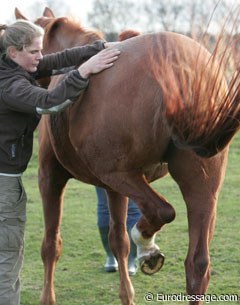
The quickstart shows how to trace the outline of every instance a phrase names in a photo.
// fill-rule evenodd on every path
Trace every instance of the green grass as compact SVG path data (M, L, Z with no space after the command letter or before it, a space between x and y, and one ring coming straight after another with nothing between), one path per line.
M60 260L57 265L55 275L55 289L57 300L57 305L119 305L118 290L119 278L117 273L109 274L103 273L103 265L105 261L105 255L100 240L96 223L96 199L94 187L72 179L68 184L65 194L63 218L61 228L61 233L63 241L63 250ZM231 146L227 171L218 204L216 228L210 251L211 257L211 267L212 273L208 293L215 294L240 294L240 233L240 209L239 205L240 197L240 134L234 140ZM144 296L146 292L169 294L174 293L185 293L185 281L184 260L187 252L188 238L186 210L179 190L175 182L169 176L153 184L155 189L160 191L176 209L177 216L174 222L164 227L157 238L157 242L166 255L165 265L159 273L149 277L139 272L132 279L136 294L136 305L151 304L188 304L181 302L144 302ZM28 196L25 253L25 260L21 275L22 287L22 296L21 305L37 305L43 281L43 267L40 255L41 240L43 235L43 219L41 203L37 182L37 159L36 155L37 145L35 140L35 150L28 169L25 174L23 179ZM224 303L232 305L239 304L235 302L213 302L212 304L220 305Z

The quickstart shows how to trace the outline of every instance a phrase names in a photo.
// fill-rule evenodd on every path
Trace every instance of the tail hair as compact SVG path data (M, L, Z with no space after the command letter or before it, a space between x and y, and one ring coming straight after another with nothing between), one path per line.
M233 64L237 64L233 60L232 46L234 42L233 36L234 24L229 35L225 31L226 22L219 35L210 57L202 67L190 72L184 67L178 69L178 73L173 69L168 72L172 75L160 82L163 92L163 96L166 101L166 116L171 129L173 143L179 148L194 150L197 154L203 157L209 157L217 153L226 147L240 128L240 69L235 70ZM204 53L202 48L199 48L199 53L196 60L196 68L198 60ZM240 8L239 8L234 19L235 24L239 16ZM227 21L231 20L233 15L230 15Z

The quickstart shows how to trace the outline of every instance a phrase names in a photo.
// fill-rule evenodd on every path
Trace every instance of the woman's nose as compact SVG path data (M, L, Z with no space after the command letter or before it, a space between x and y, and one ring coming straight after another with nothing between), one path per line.
M37 58L38 60L42 59L43 55L42 56L42 52L39 51L37 54Z

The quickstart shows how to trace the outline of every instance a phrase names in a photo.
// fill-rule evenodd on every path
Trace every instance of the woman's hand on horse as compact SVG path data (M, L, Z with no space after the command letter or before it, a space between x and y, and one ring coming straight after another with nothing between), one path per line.
M95 74L100 72L108 68L112 67L114 63L118 58L120 54L120 50L113 48L115 49L105 49L101 51L97 54L93 56L87 61L78 68L78 70L80 74L83 78L88 78L91 74Z

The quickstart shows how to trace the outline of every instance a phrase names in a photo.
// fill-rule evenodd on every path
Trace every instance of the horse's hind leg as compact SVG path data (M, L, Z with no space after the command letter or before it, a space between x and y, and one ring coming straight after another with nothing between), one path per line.
M172 221L175 216L175 212L171 205L162 197L155 192L150 186L142 174L138 172L132 172L128 173L116 172L117 173L108 174L106 181L104 176L100 178L113 189L135 201L139 208L142 214L142 216L132 230L132 237L137 246L138 255L141 271L147 274L152 274L158 271L162 266L164 261L164 257L155 243L155 233L160 230L163 225Z
M126 221L128 205L127 198L122 196L115 192L111 191L107 191L108 195L108 199L110 214L111 215L110 222L109 240L109 244L114 255L117 259L119 268L119 274L120 280L119 295L123 305L134 305L133 301L134 295L134 290L129 277L128 270L127 261L129 253L130 247L128 236L126 228Z
M54 156L53 153L48 152L45 159L41 154L43 161L40 160L39 177L39 186L42 199L45 224L45 232L42 244L41 254L44 265L44 284L40 300L40 305L54 305L55 303L54 283L53 282L55 265L59 258L61 253L61 247L60 226L62 210L62 199L64 188L69 177L68 173L63 169Z
M180 186L187 207L189 230L189 247L187 256L185 262L187 294L193 296L202 295L207 291L210 275L210 266L209 247L214 229L216 214L216 206L218 195L223 179L225 171L227 153L226 151L210 159L201 159L192 154L185 152L178 152L174 155L174 159L169 162L169 171ZM199 305L203 302L194 299L188 303L194 305Z

